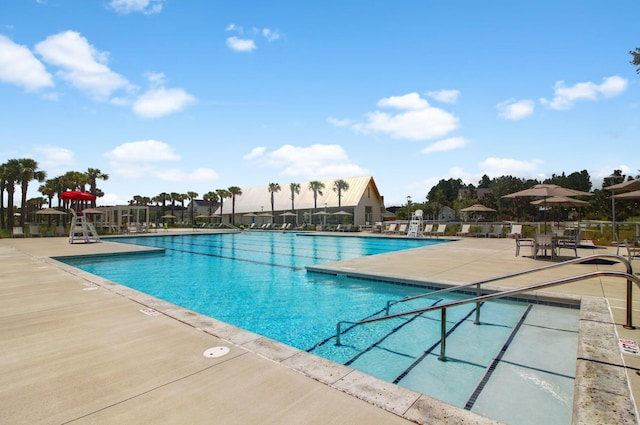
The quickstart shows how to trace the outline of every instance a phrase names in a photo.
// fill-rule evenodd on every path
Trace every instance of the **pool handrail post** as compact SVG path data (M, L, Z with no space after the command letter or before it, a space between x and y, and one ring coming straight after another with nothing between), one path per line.
M475 319L474 324L479 325L480 323L480 310L481 302L476 302L476 306ZM477 286L476 297L482 296L481 295L481 284L477 282Z
M441 361L445 361L446 359L445 355L446 353L446 308L442 308L441 311L441 347L439 359Z

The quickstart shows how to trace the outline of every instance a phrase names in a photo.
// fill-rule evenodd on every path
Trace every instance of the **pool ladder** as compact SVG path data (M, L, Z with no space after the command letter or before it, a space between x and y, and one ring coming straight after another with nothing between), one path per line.
M437 310L441 310L441 339L439 360L446 361L446 312L447 308L473 303L477 303L475 324L480 324L480 311L479 304L488 300L502 298L534 290L557 286L598 277L605 276L625 278L627 282L626 299L626 323L625 328L633 329L632 318L632 288L634 283L640 287L640 278L634 274L630 261L623 257L611 254L597 254L586 257L577 258L562 262L528 270L470 283L447 288L387 302L384 316L354 322L350 321L339 321L336 326L336 345L341 345L342 324L348 324L354 326L372 323L406 316L419 314ZM626 272L604 270L596 271L527 286L484 295L481 294L481 285L488 283L503 280L527 274L546 270L571 264L577 264L599 259L608 259L623 263L626 267ZM389 310L392 305L425 297L429 297L447 292L457 291L476 286L476 296L472 298L393 314L389 314Z

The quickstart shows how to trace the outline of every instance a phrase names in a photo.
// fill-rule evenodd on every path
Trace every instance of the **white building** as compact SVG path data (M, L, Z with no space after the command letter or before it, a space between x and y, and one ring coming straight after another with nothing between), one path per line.
M314 192L309 189L309 182L300 182L300 193L294 193L293 200L289 182L276 182L282 187L280 191L273 193L274 198L273 215L271 209L271 193L268 185L252 187L241 188L242 194L235 197L235 206L232 198L225 198L221 209L220 206L214 213L221 216L222 222L248 225L254 222L260 225L264 222L283 223L306 223L327 224L341 223L359 225L372 224L382 220L382 214L385 210L383 199L378 190L373 178L369 176L342 178L348 185L348 189L342 191L340 201L334 186L335 180L320 180L324 185L314 201ZM281 215L287 212L294 215ZM235 216L231 217L233 208Z

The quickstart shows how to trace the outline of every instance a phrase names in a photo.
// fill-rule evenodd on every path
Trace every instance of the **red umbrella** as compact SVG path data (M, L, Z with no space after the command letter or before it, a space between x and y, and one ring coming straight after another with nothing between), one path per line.
M61 197L61 198L65 200L88 201L92 201L96 199L97 198L93 195L89 193L80 191L69 191L65 192L62 192Z

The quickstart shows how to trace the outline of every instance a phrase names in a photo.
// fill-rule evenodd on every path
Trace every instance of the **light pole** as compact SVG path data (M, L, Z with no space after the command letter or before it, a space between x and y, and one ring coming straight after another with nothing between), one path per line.
M616 227L615 201L614 195L615 193L614 191L610 191L611 193L611 198L612 220L612 234L613 242L618 242ZM620 177L613 174L603 179L610 184L608 186L614 185Z
M411 204L412 198L411 196L407 196L407 220L410 221L411 219Z

